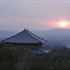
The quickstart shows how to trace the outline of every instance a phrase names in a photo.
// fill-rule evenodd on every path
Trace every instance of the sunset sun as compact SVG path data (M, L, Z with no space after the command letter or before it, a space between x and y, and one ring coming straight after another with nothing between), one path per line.
M64 28L66 28L69 24L70 23L66 21L62 21L58 23L59 27Z

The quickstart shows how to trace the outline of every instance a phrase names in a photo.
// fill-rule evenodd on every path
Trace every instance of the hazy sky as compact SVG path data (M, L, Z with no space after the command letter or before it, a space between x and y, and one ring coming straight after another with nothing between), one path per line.
M45 30L57 27L56 25L58 20L64 19L68 21L70 20L70 0L0 0L0 30L17 30L15 31L19 30L23 30L25 28L29 28L31 30Z

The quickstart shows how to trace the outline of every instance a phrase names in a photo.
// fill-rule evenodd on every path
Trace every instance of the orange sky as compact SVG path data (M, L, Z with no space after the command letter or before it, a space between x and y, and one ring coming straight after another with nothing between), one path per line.
M49 22L49 27L56 28L68 28L69 30L70 26L70 21L66 20L61 20L55 21L57 20L53 21L49 21L48 24ZM64 22L64 27L63 25Z
M63 28L57 23L64 21L70 22L70 0L0 0L0 30L7 30L16 31L20 31L24 29L25 28L27 28L31 30L46 30L54 28ZM66 28L70 28L70 23L65 27Z

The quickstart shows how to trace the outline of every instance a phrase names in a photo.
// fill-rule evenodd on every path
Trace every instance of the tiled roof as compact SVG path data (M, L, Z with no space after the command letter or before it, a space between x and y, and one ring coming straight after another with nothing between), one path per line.
M47 41L37 36L28 30L25 30L11 37L4 40L4 42L13 43L45 43Z
M36 49L32 50L32 53L35 54L46 54L50 52L51 52L51 50L40 48L38 49Z

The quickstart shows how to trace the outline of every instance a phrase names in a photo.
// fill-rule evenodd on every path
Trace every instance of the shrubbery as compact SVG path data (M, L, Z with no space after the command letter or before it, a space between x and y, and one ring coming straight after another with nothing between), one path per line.
M28 66L27 65L27 70L70 70L70 52L67 52L69 53L65 56L66 55L61 56L55 55L53 54L57 52L56 49L54 50L46 55L45 54L44 58L42 62L38 62L38 60L35 64L35 62L32 62L32 64ZM15 50L11 50L13 49L8 48L9 46L2 44L0 44L0 70L16 70L15 64L17 63L18 57L19 56L23 56L24 58L23 48L18 48ZM64 51L64 53L65 53L65 52Z
M7 48L6 45L0 44L0 70L15 70L14 65L16 61L15 59L15 55L14 57L11 51L10 50L10 49ZM6 47L6 48L5 49L5 47Z

